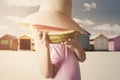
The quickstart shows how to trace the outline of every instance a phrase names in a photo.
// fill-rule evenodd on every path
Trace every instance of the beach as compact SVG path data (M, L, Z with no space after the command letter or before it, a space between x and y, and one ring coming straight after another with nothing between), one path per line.
M1 50L0 53L0 80L42 80L44 79L40 77L39 73L39 69L37 61L35 52L33 51L5 51ZM93 51L95 52L86 52L86 61L82 63L80 63L81 75L82 80L120 80L120 75L119 77L120 71L120 52L106 52L108 51L101 52L103 51L99 52ZM62 80L62 78L60 79Z

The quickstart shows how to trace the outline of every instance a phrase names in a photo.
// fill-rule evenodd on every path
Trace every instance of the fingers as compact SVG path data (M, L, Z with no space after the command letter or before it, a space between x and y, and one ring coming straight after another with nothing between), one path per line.
M68 40L69 41L71 41L70 37Z
M69 45L71 41L70 37L67 41L61 42L61 44L64 44Z
M47 36L46 32L40 31L36 31L35 34L35 40L44 41L46 41L47 40Z
M81 33L77 32L76 31L75 38L78 38L80 34Z
M47 39L47 35L45 31L44 33L43 31L42 40L46 40Z

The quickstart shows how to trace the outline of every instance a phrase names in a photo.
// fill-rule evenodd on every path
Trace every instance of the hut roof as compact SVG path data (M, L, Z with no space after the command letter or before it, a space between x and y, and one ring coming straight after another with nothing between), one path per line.
M111 41L117 38L120 38L120 35L116 35L114 36L110 38L109 37L109 41Z
M107 39L109 38L107 37L106 36L102 34L99 34L97 35L91 39L90 40L92 41L98 38L98 37L102 37L101 36Z
M99 34L95 39L102 36L103 37L107 39L108 39L105 35L101 34Z
M19 39L33 39L31 37L25 34L21 36L20 35Z
M3 35L0 39L17 39L17 37L13 35L12 35L7 34Z
M84 34L86 34L91 35L88 31L81 27L84 31L83 35Z
M114 38L120 38L120 35L119 35Z

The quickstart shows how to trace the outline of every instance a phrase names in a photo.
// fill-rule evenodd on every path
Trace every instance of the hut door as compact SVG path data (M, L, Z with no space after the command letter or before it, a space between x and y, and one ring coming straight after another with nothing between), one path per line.
M107 50L108 46L107 48L107 43L106 39L97 39L96 50Z
M17 39L13 39L13 40L12 44L13 42L12 46L12 50L18 50L18 40Z
M29 39L20 39L20 49L23 50L31 50L31 40Z

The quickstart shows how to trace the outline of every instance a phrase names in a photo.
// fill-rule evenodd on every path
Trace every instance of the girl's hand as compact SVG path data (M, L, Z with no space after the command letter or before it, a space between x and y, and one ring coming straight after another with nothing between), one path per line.
M80 47L80 43L78 42L78 38L77 40L79 34L77 33L76 33L74 38L72 39L68 39L68 41L61 43L64 44L69 48L74 49L72 50L79 48Z
M80 45L77 39L73 38L75 39L67 39L69 40L63 43L64 44L69 48L73 50L77 49L77 47L78 49Z
M43 52L48 50L49 42L47 40L47 36L46 32L41 31L37 31L36 30L34 39L35 43L35 49L38 51Z

